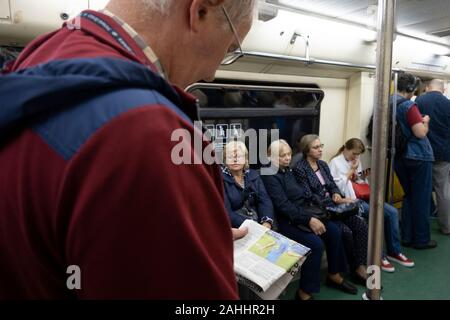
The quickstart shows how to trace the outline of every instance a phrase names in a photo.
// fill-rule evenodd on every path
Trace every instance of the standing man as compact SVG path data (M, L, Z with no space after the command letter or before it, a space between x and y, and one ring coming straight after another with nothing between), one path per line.
M172 149L181 142L170 139L174 130L181 129L192 137L200 132L192 126L197 117L196 100L181 89L201 79L211 80L225 55L235 52L251 27L255 0L111 0L103 12L85 11L76 19L59 30L40 37L27 46L15 62L8 67L8 74L0 80L0 299L238 299L233 266L232 230L223 203L223 190L221 173L217 165L173 164ZM187 158L194 159L192 143L183 141L191 151ZM233 230L236 238L243 236L246 230Z
M428 137L434 152L435 160L433 167L433 185L436 193L438 210L438 222L442 233L450 235L450 100L444 96L445 85L443 80L437 79L433 79L428 85L426 89L427 93L417 98L416 102L422 114L426 114L430 115L431 121L430 121Z
M418 83L418 79L410 73L399 73L397 88L399 94L395 97L391 97L392 100L396 100L398 104L396 119L401 128L402 132L406 138L406 147L404 153L397 156L394 168L405 193L402 208L401 231L402 242L404 246L411 246L417 249L427 249L437 247L436 241L430 239L430 229L429 220L430 204L432 188L432 164L434 160L433 151L427 136L430 118L428 115L422 116L416 104L411 99Z

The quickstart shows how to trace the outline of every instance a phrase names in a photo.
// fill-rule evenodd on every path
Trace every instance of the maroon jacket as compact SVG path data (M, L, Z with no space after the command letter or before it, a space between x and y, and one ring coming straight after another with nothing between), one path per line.
M151 70L152 66L134 41L117 23L107 16L90 11L115 29L132 50L127 50L102 28L90 21L84 19L81 30L62 29L39 38L27 46L7 74L0 78L0 299L234 299L238 298L233 267L233 246L230 225L223 203L223 189L220 169L215 165L174 165L171 160L172 148L180 142L171 142L171 134L177 128L185 129L194 136L192 121L196 119L196 104L192 97L171 86ZM66 271L71 264L81 268L81 290L69 290L65 284L69 276Z

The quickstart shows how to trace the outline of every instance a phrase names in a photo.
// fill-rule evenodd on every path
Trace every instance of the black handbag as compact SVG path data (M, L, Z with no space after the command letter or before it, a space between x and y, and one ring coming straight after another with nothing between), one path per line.
M323 223L329 220L329 212L325 209L320 206L310 203L302 207L306 213L310 215L310 216L320 220ZM312 232L312 230L308 226L301 224L300 224L296 226L303 231L308 232Z
M342 204L330 206L327 206L326 209L328 212L328 216L330 220L345 220L350 217L356 215L358 215L359 211L359 205L358 201L355 202Z
M235 211L235 212L241 216L246 219L250 219L256 221L258 221L258 215L255 209L252 208L249 202L249 198L253 198L257 201L257 195L254 191L245 189L243 193L243 204L242 208L239 209Z
M329 212L325 209L318 205L310 204L304 207L305 212L309 214L313 217L318 219L323 222L328 221L329 219Z
M248 203L246 206L247 201L246 200L243 207L235 211L236 213L246 219L250 219L256 221L258 221L258 216L256 211L248 206Z

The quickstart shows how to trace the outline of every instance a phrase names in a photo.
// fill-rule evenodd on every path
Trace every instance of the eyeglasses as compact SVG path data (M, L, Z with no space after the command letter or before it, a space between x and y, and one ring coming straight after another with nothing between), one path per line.
M243 161L245 160L245 156L243 155L227 155L226 158L227 161Z
M233 63L239 59L240 58L244 56L243 50L242 49L242 45L236 30L227 11L224 6L221 6L223 12L229 24L230 28L234 35L235 39L238 44L238 48L233 50L232 51L227 53L223 60L222 59L221 65L229 65Z
M320 144L320 145L310 147L315 150L322 149L324 148L324 144Z

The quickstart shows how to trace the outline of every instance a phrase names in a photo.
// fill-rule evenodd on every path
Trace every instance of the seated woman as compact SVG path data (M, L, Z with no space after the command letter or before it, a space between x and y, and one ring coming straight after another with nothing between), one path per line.
M352 183L367 183L366 179L366 175L363 171L361 162L358 157L365 152L365 147L362 141L356 138L351 138L339 150L337 154L330 162L330 170L336 184L345 196L352 199L358 199ZM397 262L406 267L414 267L414 262L401 253L400 244L399 226L398 213L396 208L384 202L384 233L387 250L387 258L383 257L381 263L382 269L387 272L394 272L395 268L387 259ZM363 215L367 220L369 213L369 204L362 200L363 210Z
M268 152L271 162L279 169L276 175L265 175L261 177L272 200L275 210L280 233L310 248L311 252L301 268L301 274L299 288L294 299L308 300L312 299L312 294L320 291L320 269L324 243L327 251L328 269L327 285L337 288L345 292L356 294L358 289L345 281L339 273L347 271L345 252L341 237L341 232L339 226L333 222L322 222L314 216L309 206L310 200L306 195L303 188L297 183L290 167L292 152L287 142L283 140L276 140L270 146Z
M301 141L301 149L304 157L293 170L295 176L298 183L301 184L307 193L311 194L315 202L323 206L332 206L355 202L355 200L343 197L339 189L336 185L326 162L320 160L322 156L323 146L318 135L310 134L303 137ZM367 277L366 269L367 257L368 235L368 227L366 221L358 215L353 215L341 221L336 221L341 227L347 256L350 266L352 274L352 281L365 286Z
M273 206L264 186L257 171L249 170L248 157L248 151L244 143L240 141L231 141L225 145L223 153L224 163L222 170L224 180L225 198L225 205L231 221L232 227L237 229L247 219L252 219L271 229L274 221L274 217Z

